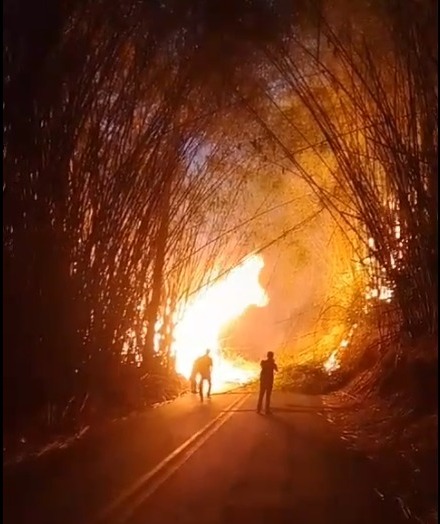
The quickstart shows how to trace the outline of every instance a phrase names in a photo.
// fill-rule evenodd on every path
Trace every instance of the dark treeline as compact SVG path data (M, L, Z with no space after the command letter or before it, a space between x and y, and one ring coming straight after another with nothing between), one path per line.
M7 1L4 6L3 75L3 352L4 424L13 429L35 415L50 423L72 418L90 405L95 407L127 403L127 384L136 385L134 404L142 403L144 394L161 388L159 381L171 369L172 310L187 292L189 283L197 288L201 264L209 271L220 244L210 243L210 254L201 260L197 247L207 239L197 236L209 213L227 213L227 208L216 209L212 199L227 177L202 166L198 177L189 169L201 146L209 143L212 159L219 159L240 140L241 152L265 162L271 154L286 171L304 177L344 227L348 225L366 246L373 237L376 261L385 269L398 303L397 325L414 335L434 330L437 320L437 149L437 54L436 3L428 0L408 2L356 2L220 1L105 1L51 2L42 9L33 2ZM306 149L323 159L323 143L332 159L329 175L338 192L325 190L302 162L298 152ZM162 319L160 352L154 353L154 325ZM299 113L282 110L284 97L294 101ZM379 43L372 28L380 19L384 36ZM368 131L352 136L353 127ZM134 365L140 353L143 365Z
M243 73L236 36L241 33L247 46L264 32L270 35L270 9L259 3L230 2L228 15L223 2L120 2L54 2L42 9L30 2L6 2L4 18L4 176L3 195L4 413L7 425L41 412L54 419L53 406L63 414L67 406L83 409L90 397L104 404L117 404L128 381L120 375L129 372L144 377L149 390L154 379L147 374L169 367L169 326L163 326L162 352L154 355L154 326L181 294L183 277L198 260L185 255L198 243L193 229L203 218L209 196L220 181L188 178L188 166L214 117L229 98L227 86ZM132 337L129 352L142 353L144 363L139 370L120 358L129 331ZM165 279L168 265L174 266L179 255L186 261L172 278Z

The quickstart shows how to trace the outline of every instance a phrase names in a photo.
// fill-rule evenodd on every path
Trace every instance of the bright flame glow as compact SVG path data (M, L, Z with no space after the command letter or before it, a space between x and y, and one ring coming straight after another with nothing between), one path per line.
M334 350L324 364L324 368L327 373L330 374L340 368L340 362L338 358L338 350Z
M238 317L250 306L264 307L268 301L267 295L259 282L259 275L264 265L263 258L257 254L245 260L242 264L232 270L223 278L204 288L185 307L182 315L175 325L173 349L176 359L176 370L189 379L194 361L209 348L213 359L213 391L219 391L229 383L246 383L257 375L257 367L251 365L245 366L241 363L231 361L222 356L219 339L221 331L232 321Z
M349 345L351 339L358 324L353 324L348 334L347 338L341 341L338 348L333 351L323 365L324 370L329 374L330 374L337 370L341 367L340 361L339 354L342 349L346 349Z
M363 306L363 310L366 314L369 309L368 303L374 300L390 303L394 295L394 291L387 276L387 271L385 267L380 267L376 257L371 252L375 250L375 240L371 236L368 240L369 255L362 260L369 270L371 282L372 285L368 286L365 291L365 296L367 303ZM343 340L340 344L338 348L333 351L323 365L323 367L328 374L340 368L340 351L348 347L353 331L356 327L356 323L351 329L348 338ZM399 260L403 259L403 251L404 241L402 238L402 227L397 219L394 226L394 236L398 243L397 257ZM397 268L395 253L390 252L390 263L392 270ZM389 209L395 212L396 206L395 201L388 201ZM380 270L380 274L378 276L378 270Z

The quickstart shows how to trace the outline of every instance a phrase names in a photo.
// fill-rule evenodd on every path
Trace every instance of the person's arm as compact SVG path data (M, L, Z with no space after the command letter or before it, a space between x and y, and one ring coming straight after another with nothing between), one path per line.
M274 361L274 369L277 373L278 372L278 368L276 363Z

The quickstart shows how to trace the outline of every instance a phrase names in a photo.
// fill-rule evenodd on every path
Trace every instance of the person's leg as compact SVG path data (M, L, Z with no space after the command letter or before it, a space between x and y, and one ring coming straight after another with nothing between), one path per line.
M271 383L267 385L266 392L266 413L270 413L270 406L273 384Z
M199 386L199 392L200 400L203 401L203 392L204 378L202 377L200 377Z
M208 382L208 386L207 397L210 398L211 394L211 385L212 385L211 381L211 377L208 377L207 382Z
M260 382L259 395L257 407L257 411L260 412L262 408L263 400L265 393L265 385L261 380Z

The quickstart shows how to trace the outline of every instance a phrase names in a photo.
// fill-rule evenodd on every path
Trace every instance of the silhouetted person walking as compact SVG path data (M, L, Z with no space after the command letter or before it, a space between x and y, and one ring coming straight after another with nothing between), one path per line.
M201 357L198 361L198 372L200 375L199 390L200 400L203 401L203 390L204 382L207 381L208 385L207 397L210 398L211 394L211 378L213 362L210 356L210 350L208 349L205 354L205 355Z
M197 377L200 373L200 363L203 358L204 357L199 357L194 361L190 378L190 384L191 392L193 393L197 393Z
M261 411L264 398L265 398L265 410L266 414L270 414L270 405L271 395L273 387L274 376L274 372L279 370L274 360L274 354L270 350L267 354L267 359L261 361L260 384L259 396L258 400L257 411L259 414Z

